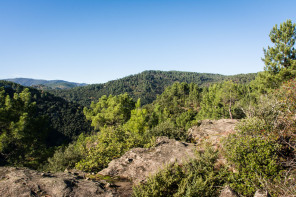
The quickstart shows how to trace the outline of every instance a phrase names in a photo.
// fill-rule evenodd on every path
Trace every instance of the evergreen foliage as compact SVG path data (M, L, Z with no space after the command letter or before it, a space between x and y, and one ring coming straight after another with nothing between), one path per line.
M136 197L165 196L169 197L174 196L174 197L183 196L189 197L200 196L218 196L220 190L227 181L228 173L225 168L216 168L214 164L217 160L218 156L217 152L216 152L211 149L206 149L204 153L198 153L196 159L192 160L185 164L181 165L177 163L168 165L166 168L160 171L155 175L148 178L147 182L141 185L135 186L133 189L133 196Z
M43 169L55 171L63 171L66 169L73 169L78 162L83 158L83 151L81 150L81 146L78 145L80 144L79 142L83 136L82 134L75 143L70 143L67 147L63 146L59 147L54 153L52 157L48 158L48 162L43 168Z
M245 84L255 75L242 75L226 77L221 75L175 72L148 71L104 84L88 86L64 91L55 91L56 94L85 105L84 109L78 105L46 92L24 87L14 83L0 81L0 165L8 165L27 166L36 168L52 154L52 148L57 150L49 160L46 169L57 171L62 171L68 168L74 168L89 172L98 172L107 166L109 162L135 147L149 147L153 145L157 136L165 136L179 140L188 140L187 129L204 119L236 118L241 119L236 128L237 132L226 137L223 141L220 152L207 149L203 152L198 153L196 158L182 165L177 163L171 164L148 179L146 183L134 187L133 196L217 196L224 185L228 184L243 196L252 196L257 189L266 189L274 196L291 196L296 195L295 179L296 175L296 123L295 119L296 109L296 79L287 80L295 76L295 25L289 20L273 28L269 36L275 45L264 51L265 71L259 74L257 78L249 84ZM217 164L218 155L227 159L226 164ZM91 124L94 131L90 134Z
M76 161L75 168L86 171L98 171L107 166L108 162L115 158L119 157L133 147L146 147L152 145L156 136L165 136L179 140L189 140L187 131L192 125L197 124L196 117L200 109L200 103L202 99L202 89L195 84L181 83L177 82L165 89L163 93L151 104L142 107L139 98L136 105L127 93L116 96L102 96L97 103L92 102L90 108L83 108L87 119L91 121L98 133L87 137L81 141L79 150L84 150L81 157L73 157L81 159L77 160L62 163L61 170L70 165ZM219 94L219 101L225 114L229 116L229 102L235 102L237 89L233 88L233 96L223 100L223 94ZM50 161L50 169L54 170L59 169L53 163L59 163L60 152L58 152ZM226 82L222 84L218 85L230 91L228 86L235 87L238 85L231 82ZM76 150L71 146L63 151L67 152Z
M166 136L172 139L182 140L186 140L188 138L187 133L187 131L183 129L179 128L170 120L167 120L158 124L154 127L149 130L150 135L157 137L158 136Z
M162 94L158 96L156 100L153 103L154 108L153 113L157 123L163 122L169 119L175 123L177 117L183 113L190 111L196 115L199 106L200 100L200 94L201 90L197 85L192 83L188 84L184 82L182 83L176 82L171 86L167 87Z
M46 154L46 148L45 143L48 133L46 122L43 117L36 116L36 103L31 101L31 95L28 88L19 93L14 93L13 97L6 93L3 87L0 90L0 164L18 165L25 166L34 167L36 168L40 162L44 161Z
M86 119L83 113L83 108L78 105L74 103L70 103L59 97L54 96L47 92L37 90L33 88L27 88L30 93L31 97L31 101L36 103L36 113L34 114L34 118L40 117L44 117L44 121L46 119L49 135L47 139L47 144L51 146L60 145L64 143L68 143L84 132L90 132L91 129L90 122L86 121ZM25 88L25 87L15 83L4 81L0 81L0 87L3 87L6 93L13 97L14 93L21 93Z
M268 190L273 196L286 195L295 195L295 183L286 181L287 177L295 177L296 167L295 169L296 145L295 133L296 129L295 120L295 91L296 83L294 79L289 81L284 82L280 88L266 95L261 95L253 111L252 115L241 121L237 126L238 133L229 136L225 139L224 146L225 154L228 160L238 172L233 174L234 181L231 186L244 195L251 197L258 188Z
M67 89L79 86L84 86L88 84L69 82L61 80L42 80L26 78L14 78L12 79L5 79L3 80L12 82L25 86L29 86L33 87L37 89L45 90L56 89Z
M92 126L96 129L102 128L106 126L115 126L119 124L122 124L129 120L131 111L134 107L135 104L133 100L129 97L127 93L124 94L116 96L109 95L108 97L105 95L101 97L97 103L92 102L89 109L85 107L84 109L84 113L87 119L91 121L92 122Z
M273 141L264 139L260 136L238 135L232 135L228 137L224 147L226 151L226 155L229 162L233 164L238 173L234 173L235 181L231 184L235 190L245 195L252 196L256 192L257 188L264 188L264 185L259 181L264 180L268 180L272 181L280 176L280 166L278 163L278 158L276 153L279 149L278 144Z
M109 97L103 96L98 103L92 103L90 110L85 107L85 111L87 118L91 119L95 128L100 130L98 132L88 136L81 135L77 141L65 148L61 149L55 153L53 157L49 159L49 165L46 167L50 170L57 171L63 170L69 167L74 167L77 169L90 172L97 172L106 167L111 160L119 157L127 151L135 147L147 147L153 144L154 138L148 132L148 127L146 119L147 111L141 108L140 100L135 104L131 98L126 94L115 96L110 95Z
M264 56L263 60L266 66L265 67L265 71L269 71L273 74L278 74L281 70L290 68L295 71L296 49L294 48L296 36L296 24L292 24L292 20L288 20L282 24L281 23L279 29L277 25L275 25L271 31L269 36L272 43L274 43L274 47L268 47L268 50L264 49Z
M246 92L246 85L242 85L234 83L231 81L227 81L217 84L213 84L207 88L204 88L202 94L202 99L200 103L201 109L198 115L198 119L210 119L231 118L239 119L244 117L245 115L238 103L238 101L242 100L245 96Z
M268 88L275 88L279 87L282 82L290 79L296 77L296 49L294 48L296 36L296 23L293 24L291 20L286 21L279 25L281 26L276 25L273 27L269 35L271 42L275 45L271 47L268 45L268 49L264 49L264 58L262 58L265 64L265 69L264 67L265 72L260 73L257 80L261 83Z
M171 85L176 82L194 83L200 86L206 86L211 83L220 82L224 80L231 80L235 82L242 83L247 83L255 78L256 74L242 74L230 76L225 76L217 74L199 73L190 72L170 71L144 71L144 72L134 75L129 76L124 78L112 81L102 84L95 84L82 87L76 87L71 89L65 90L50 90L50 93L63 98L69 101L72 101L84 106L88 107L91 103L91 101L95 101L104 95L117 95L122 94L126 92L136 101L139 97L143 105L151 103L156 99L157 95L159 95L163 92L165 88Z

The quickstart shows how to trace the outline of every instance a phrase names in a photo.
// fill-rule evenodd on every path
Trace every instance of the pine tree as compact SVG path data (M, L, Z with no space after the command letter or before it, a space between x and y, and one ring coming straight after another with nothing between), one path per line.
M267 85L267 87L273 88L278 87L281 82L296 76L296 49L294 48L296 36L296 23L293 24L291 20L287 20L286 22L282 23L279 28L276 24L271 31L269 36L271 41L274 45L273 47L268 46L268 49L264 49L264 58L261 59L265 62L265 66L264 70L267 72L262 73L260 77L263 82Z
M43 117L36 116L35 109L36 111L36 103L31 101L31 95L30 90L26 88L20 93L14 93L13 97L6 93L4 89L0 89L0 165L5 164L22 165L32 167L37 167L42 159L43 154L45 154L45 141L47 134L47 126L45 121Z
M91 121L95 129L99 129L104 127L107 126L115 126L119 124L122 124L128 121L130 117L131 110L134 108L135 104L131 97L126 93L116 96L109 95L109 98L105 95L101 97L97 103L92 102L92 103L89 108L84 107L84 113L86 117L86 119Z

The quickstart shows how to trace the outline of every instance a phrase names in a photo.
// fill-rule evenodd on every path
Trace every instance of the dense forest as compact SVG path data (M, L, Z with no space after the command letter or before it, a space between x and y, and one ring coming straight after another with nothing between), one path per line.
M1 163L12 163L25 165L30 158L23 158L25 157L29 157L23 148L29 144L33 146L34 143L30 144L32 140L42 144L45 149L41 149L34 147L26 147L27 151L41 151L46 150L45 146L50 149L63 144L68 143L84 132L90 132L90 123L86 119L83 113L83 108L76 104L68 102L47 92L37 90L33 88L25 87L15 83L4 81L0 81L0 88L1 106L0 110L1 118L1 131L0 136L1 142L1 152L0 159ZM25 139L27 134L32 132L34 133L29 139ZM20 143L20 141L23 137L27 144L27 145ZM14 161L10 161L12 156L14 157L18 157L18 159ZM15 155L14 155L13 151L21 151ZM38 135L41 135L43 139L39 139ZM38 153L37 155L41 156L42 154ZM17 154L22 153L22 155Z
M290 19L279 25L275 25L269 34L272 45L265 49L263 60L265 64L264 71L257 74L226 76L219 75L177 72L148 71L104 84L73 88L68 90L53 90L49 92L26 87L10 82L0 81L0 165L25 166L41 170L60 171L67 169L75 169L95 173L103 169L115 158L119 157L134 147L153 147L158 136L164 136L181 141L194 142L187 133L188 129L206 119L239 119L236 133L229 134L222 142L222 146L215 150L205 145L205 152L197 154L196 158L183 165L174 164L166 166L165 169L150 177L146 183L133 187L133 196L217 196L222 186L229 185L242 196L253 196L257 189L265 189L273 196L296 196L295 180L296 176L296 122L295 118L296 108L296 51L294 47L296 38L296 26ZM216 165L217 159L222 156L227 160L227 164Z
M3 80L12 82L17 83L24 86L29 86L33 87L37 89L45 90L58 89L69 89L75 87L84 86L88 84L83 83L79 83L69 82L61 80L42 80L27 78L14 78L12 79L3 79Z
M101 96L106 95L117 95L122 94L126 92L136 101L139 97L143 105L153 102L156 98L157 95L162 93L166 87L170 86L175 82L179 82L194 83L200 86L206 86L212 83L216 82L220 82L226 80L230 80L241 83L245 83L250 81L255 78L256 74L242 74L231 76L225 76L217 74L197 73L191 72L169 71L145 71L139 74L133 75L120 79L112 81L102 84L95 84L82 87L78 87L66 90L51 90L50 92L55 95L63 98L69 101L76 102L84 106L89 106L91 102L98 100Z

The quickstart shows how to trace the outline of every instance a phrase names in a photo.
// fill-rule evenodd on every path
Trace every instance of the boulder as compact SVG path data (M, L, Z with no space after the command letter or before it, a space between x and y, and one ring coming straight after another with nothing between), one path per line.
M186 161L191 158L195 157L196 146L193 144L181 142L165 137L159 137L156 141L156 146L149 148L134 148L127 152L121 157L110 162L107 168L99 172L99 174L106 176L106 175L114 177L118 176L130 179L133 183L137 183L144 182L146 178L150 175L154 174L167 165L167 164L176 162L181 163Z

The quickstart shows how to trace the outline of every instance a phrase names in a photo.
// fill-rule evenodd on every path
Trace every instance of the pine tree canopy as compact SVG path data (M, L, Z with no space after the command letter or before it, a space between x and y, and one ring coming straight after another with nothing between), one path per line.
M279 74L281 79L285 80L289 77L290 78L296 74L296 49L294 48L296 36L296 23L293 24L291 20L287 20L287 21L282 23L279 27L276 25L273 27L269 35L271 42L275 45L271 47L268 45L268 49L264 49L264 58L262 58L265 64L265 71L269 72L273 75Z

